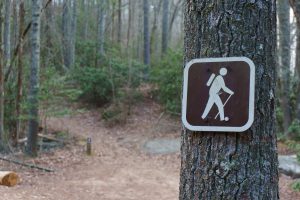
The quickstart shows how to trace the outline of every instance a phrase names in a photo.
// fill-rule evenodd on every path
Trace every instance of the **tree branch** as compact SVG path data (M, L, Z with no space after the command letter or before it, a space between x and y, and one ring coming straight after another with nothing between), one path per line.
M32 25L32 21L30 21L26 27L23 33L22 34L21 39L19 43L17 45L14 51L13 58L12 58L9 66L7 72L6 70L4 81L5 82L7 81L11 72L14 61L15 63L16 58L18 55L19 50L20 46L20 42L22 42L23 42L23 41L30 29ZM48 6L52 1L53 0L48 0L44 7L41 9L40 13L42 14L43 12Z

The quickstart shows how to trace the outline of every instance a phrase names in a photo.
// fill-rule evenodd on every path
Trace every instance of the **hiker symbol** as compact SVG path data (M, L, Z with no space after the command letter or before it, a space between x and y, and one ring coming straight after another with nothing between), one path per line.
M217 119L218 116L220 116L220 121L229 121L229 117L225 116L224 112L224 108L231 97L234 93L234 92L227 87L226 88L225 82L223 77L227 75L227 69L224 67L219 70L219 74L217 77L213 72L211 75L207 83L206 82L206 86L210 87L209 92L209 97L205 108L201 118L204 119L206 118L208 114L211 110L215 103L218 109L218 112L213 119ZM220 97L221 91L222 90L230 95L229 96L224 103L224 105Z

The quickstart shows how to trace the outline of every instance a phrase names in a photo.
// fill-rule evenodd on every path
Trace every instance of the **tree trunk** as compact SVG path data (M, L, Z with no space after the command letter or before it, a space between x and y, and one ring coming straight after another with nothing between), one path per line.
M83 31L83 39L84 41L87 40L88 36L88 26L89 22L88 18L89 14L88 9L89 0L82 0L83 14L84 15L83 18L84 23L83 28L84 26Z
M0 151L4 150L5 148L5 144L4 137L5 139L4 132L4 57L3 42L2 37L3 33L4 11L4 3L2 0L0 3Z
M39 79L40 57L40 22L41 20L40 13L42 2L42 0L32 0L32 19L31 42L31 56L30 79L30 87L28 99L29 107L29 117L28 138L26 150L26 153L31 156L37 156L37 140L39 120L38 112L39 108L38 96L39 88Z
M163 10L162 27L162 54L163 56L166 52L168 47L168 26L169 22L168 18L169 14L169 0L163 0Z
M111 40L114 41L115 37L115 3L116 5L115 1L112 1L112 7L111 22L111 28L112 26L111 33Z
M290 37L290 9L289 2L285 0L278 0L278 4L279 34L279 44L278 48L279 58L279 68L281 72L281 89L280 87L281 93L281 106L283 113L283 126L285 135L288 136L288 129L291 123L291 111L290 106L291 104L289 96L290 96L290 58L291 60L290 51L290 44L291 46Z
M158 53L158 39L157 32L158 24L158 20L157 20L160 13L162 2L164 0L159 0L157 5L154 5L153 10L154 20L153 18L153 23L151 31L150 44L150 52L152 56L153 54L155 58L156 57Z
M300 121L300 18L299 21L297 24L297 34L296 51L296 67L298 79L297 78L298 82L297 97L296 107L297 105L296 111L296 115L298 120ZM300 13L300 9L299 7L299 11Z
M131 31L132 25L131 21L132 19L132 1L128 1L128 25L127 34L126 49L128 55L129 47L129 46L131 34L130 29Z
M10 31L10 23L11 15L12 1L10 0L6 0L5 3L5 14L4 31L4 37L3 35L4 43L4 65L6 69L10 63L11 56Z
M255 119L251 128L244 132L240 133L192 132L184 128L182 132L181 157L180 199L184 200L191 199L265 199L271 200L278 199L278 166L276 140L276 135L274 131L275 119L274 100L276 77L275 69L276 25L276 11L275 0L268 1L260 0L248 2L236 0L228 1L211 1L196 0L185 2L185 41L184 50L186 63L195 58L239 56L246 56L253 60L256 66L255 111Z
M146 66L145 74L144 75L147 80L148 74L148 68L150 64L150 42L149 25L149 4L148 0L143 0L143 4L144 18L144 63Z
M177 18L175 17L178 17L179 8L183 5L180 4L182 4L182 0L178 0L178 1L175 5L174 11L173 12L171 16L170 24L168 32L169 32L169 41L171 41L172 37L172 31L175 19Z
M122 0L118 0L118 37L117 39L119 44L121 43L121 39L122 25L122 8L121 10L122 4Z
M12 29L13 31L11 39L11 44L13 50L16 47L18 39L18 20L19 12L18 7L19 1L14 0L13 3L13 27Z
M23 74L23 44L22 35L24 30L25 16L25 11L24 0L20 0L19 9L19 41L18 39L19 44L18 55L18 63L17 82L17 87L16 106L16 138L14 139L14 143L17 144L17 140L20 138L21 126L21 121L20 117L21 113L21 102L23 91L23 78L22 80Z
M63 4L62 23L62 37L63 55L63 62L65 67L70 68L71 64L71 48L70 44L71 42L70 31L71 33L70 26L71 26L70 19L70 0L64 0Z
M73 0L72 11L71 28L70 37L70 66L73 67L74 67L75 63L75 56L76 44L76 40L77 22L77 0Z
M296 115L298 120L300 120L300 1L296 0L290 0L290 4L293 10L294 14L296 18L296 26L297 30L296 31L297 35L296 40L296 56L295 67L298 83L297 93L296 110Z
M103 0L98 2L98 13L99 11L98 17L99 15L98 24L98 52L100 56L99 60L100 59L102 59L101 57L103 56L105 52L104 51L105 32L105 24L106 12L105 10L107 6L106 4L106 0ZM99 61L98 63L100 63Z

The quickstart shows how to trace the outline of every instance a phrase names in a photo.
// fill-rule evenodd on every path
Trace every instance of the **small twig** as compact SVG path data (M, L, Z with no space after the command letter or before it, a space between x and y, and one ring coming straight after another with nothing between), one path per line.
M157 121L156 126L160 123L161 118L164 116L165 112L162 112L159 117Z
M29 164L16 160L14 160L6 158L0 156L0 160L2 160L12 163L23 166L30 168L32 168L48 172L53 172L56 170L46 168L31 164Z

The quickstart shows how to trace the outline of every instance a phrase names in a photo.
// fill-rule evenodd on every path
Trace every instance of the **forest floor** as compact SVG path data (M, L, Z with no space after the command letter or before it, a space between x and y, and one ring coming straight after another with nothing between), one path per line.
M71 116L50 119L48 123L49 129L53 132L68 132L72 139L65 147L41 154L38 158L32 159L21 156L16 157L29 163L55 169L54 173L50 173L18 166L6 162L0 161L1 170L14 170L21 176L21 183L14 187L0 187L1 200L43 200L108 200L173 200L178 199L179 188L180 156L179 152L168 154L147 154L143 149L144 142L154 139L162 138L172 139L180 137L180 121L164 115L158 123L162 108L151 100L147 100L134 106L126 124L122 126L107 127L101 119L100 110L87 111ZM293 180L285 175L280 175L280 193L281 199L288 200L300 199L300 194L291 190L290 185ZM93 156L87 156L85 151L86 137L92 137ZM285 147L280 147L284 152Z

